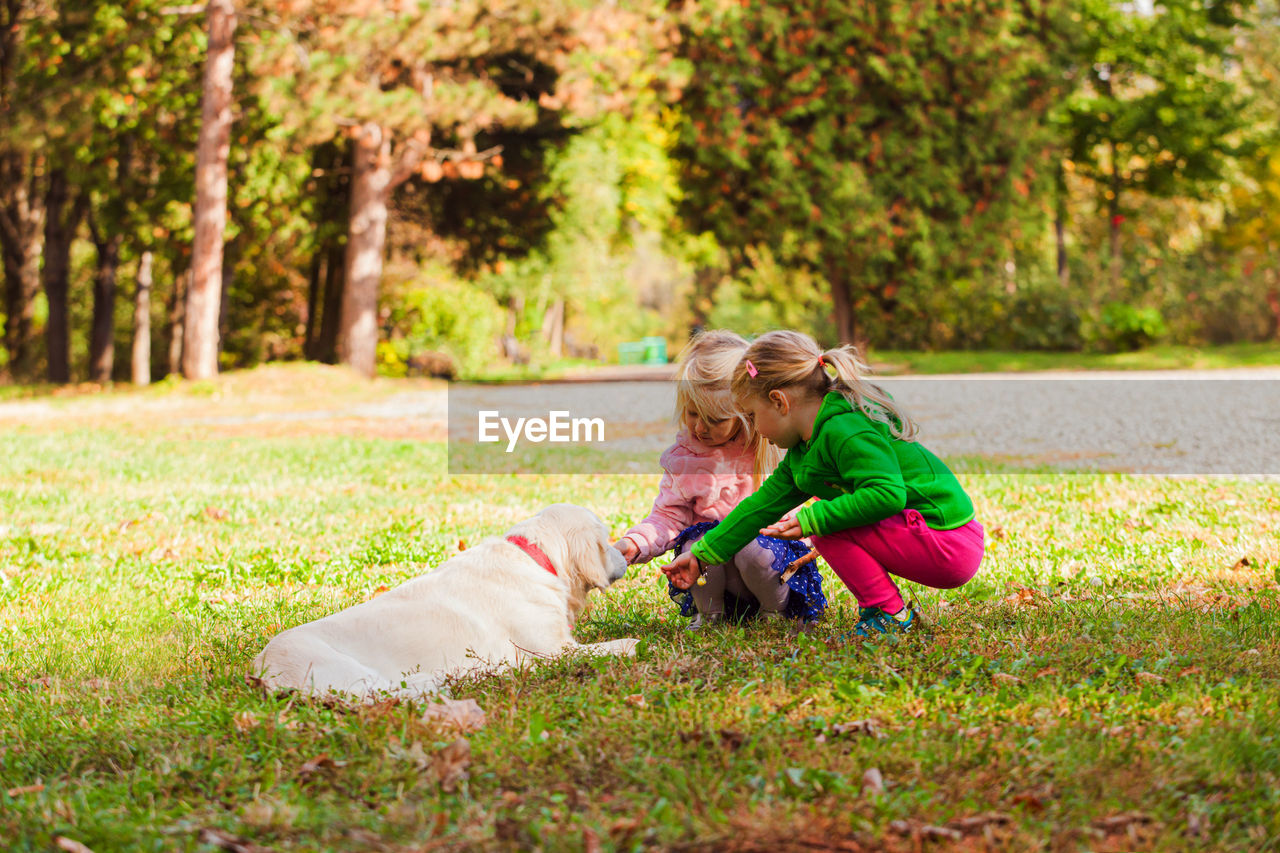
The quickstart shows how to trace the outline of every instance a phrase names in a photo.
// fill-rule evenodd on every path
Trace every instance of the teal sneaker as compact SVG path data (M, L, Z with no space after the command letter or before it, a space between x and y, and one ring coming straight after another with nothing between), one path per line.
M841 643L846 643L853 639L865 639L883 634L906 634L920 627L920 616L915 611L915 607L907 606L896 613L886 613L878 607L863 607L858 613L858 624L854 625L854 629L838 637Z
M865 607L860 609L859 620L850 633L851 637L866 638L885 634L904 633L916 630L920 621L916 610L911 606L905 606L896 614L890 614L877 607Z

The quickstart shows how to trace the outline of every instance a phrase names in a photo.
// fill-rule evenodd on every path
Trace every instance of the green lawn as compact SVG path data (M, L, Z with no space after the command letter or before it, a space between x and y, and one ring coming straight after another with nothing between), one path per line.
M983 571L961 591L918 590L931 631L866 647L833 643L856 617L852 599L828 578L830 617L805 636L753 624L700 635L684 632L655 567L638 568L593 604L576 631L583 642L628 636L644 639L636 660L569 660L455 684L455 695L479 701L488 723L470 734L469 777L444 790L437 753L457 737L408 703L359 708L267 695L243 679L248 661L281 628L324 615L411 577L557 499L591 506L619 532L649 510L654 476L446 476L443 444L336 426L195 424L191 414L254 408L227 377L209 388L60 399L59 417L0 423L0 850L50 850L61 836L97 850L540 849L559 850L1275 850L1280 843L1280 633L1276 622L1280 565L1280 482L1019 472L969 463L961 474L991 535ZM281 406L331 405L335 396L392 393L395 382L368 389L338 381L320 401L275 396ZM293 384L314 394L326 374L300 369Z
M1014 372L1057 370L1142 370L1165 369L1215 369L1239 367L1280 367L1280 341L1265 344L1253 343L1201 348L1184 346L1161 345L1131 352L1111 353L1073 353L980 351L912 352L873 349L871 360L884 372L925 374L1005 371Z

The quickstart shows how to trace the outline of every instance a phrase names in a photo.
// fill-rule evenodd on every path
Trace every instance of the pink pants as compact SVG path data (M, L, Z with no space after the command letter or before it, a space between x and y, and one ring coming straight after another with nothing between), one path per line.
M863 607L878 607L891 614L900 610L904 602L891 575L936 588L960 587L974 576L983 557L984 529L975 519L953 530L933 530L917 510L907 509L873 525L838 531L829 535L811 537L814 546Z

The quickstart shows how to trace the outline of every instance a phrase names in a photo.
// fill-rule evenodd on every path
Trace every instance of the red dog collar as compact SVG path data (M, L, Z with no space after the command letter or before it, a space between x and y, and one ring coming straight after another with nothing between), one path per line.
M525 537L517 535L510 535L505 538L520 548L539 564L543 568L555 576L559 575L550 560L542 549L531 542Z

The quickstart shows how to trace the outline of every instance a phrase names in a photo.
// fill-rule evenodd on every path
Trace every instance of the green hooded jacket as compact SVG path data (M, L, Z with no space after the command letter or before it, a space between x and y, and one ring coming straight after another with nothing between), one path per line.
M761 528L774 522L811 496L822 500L800 509L796 516L805 535L827 535L841 530L871 525L908 509L916 509L932 529L947 530L962 526L975 517L972 502L948 467L920 443L893 438L888 425L869 416L839 393L825 395L809 441L792 446L773 473L691 549L696 559L709 564L724 563L758 535Z

